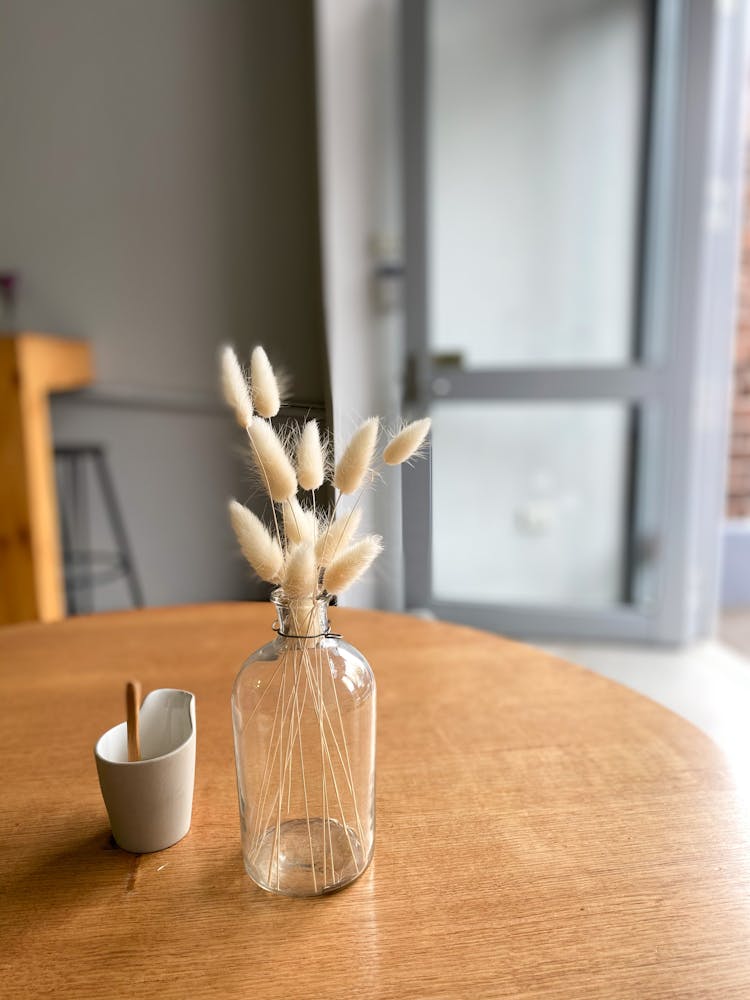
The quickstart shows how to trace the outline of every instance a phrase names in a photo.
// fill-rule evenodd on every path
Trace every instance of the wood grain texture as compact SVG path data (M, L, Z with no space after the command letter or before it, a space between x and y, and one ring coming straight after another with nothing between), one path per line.
M380 613L333 609L332 624L369 657L378 680L378 819L375 860L363 877L338 895L302 901L266 895L246 877L241 863L229 703L231 684L243 658L268 638L273 615L269 605L220 605L96 616L49 625L17 625L0 630L0 755L3 777L0 805L0 997L335 998L747 998L750 994L750 807L720 750L688 723L624 688L531 648L469 629ZM92 746L102 732L123 718L122 685L135 673L147 689L182 686L197 694L197 769L192 831L181 843L159 854L134 856L112 847L96 776Z
M60 620L65 614L63 573L60 547L49 406L49 393L80 387L93 379L93 371L90 347L86 342L33 333L22 333L14 336L0 336L0 624L35 619L46 621Z

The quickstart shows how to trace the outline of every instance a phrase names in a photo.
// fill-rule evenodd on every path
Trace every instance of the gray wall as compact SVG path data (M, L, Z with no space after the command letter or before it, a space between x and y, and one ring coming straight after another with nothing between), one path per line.
M219 0L0 0L0 267L20 270L23 286L16 327L87 337L94 349L98 385L88 398L60 397L53 407L56 440L105 442L150 604L232 597L251 592L225 524L224 503L228 494L250 495L237 461L238 434L216 402L216 347L233 341L243 353L259 341L291 371L296 400L320 407L326 395L318 239L312 6L290 0L269 3ZM121 587L102 593L100 607L124 602Z

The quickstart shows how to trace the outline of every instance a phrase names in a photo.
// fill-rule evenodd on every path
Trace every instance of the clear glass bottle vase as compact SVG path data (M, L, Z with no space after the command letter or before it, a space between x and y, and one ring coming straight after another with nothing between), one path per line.
M279 589L271 595L277 612L276 637L247 659L234 682L232 705L243 858L247 873L261 888L288 896L312 896L337 890L357 878L369 864L374 846L376 687L371 667L359 651L329 631L327 598L288 601Z

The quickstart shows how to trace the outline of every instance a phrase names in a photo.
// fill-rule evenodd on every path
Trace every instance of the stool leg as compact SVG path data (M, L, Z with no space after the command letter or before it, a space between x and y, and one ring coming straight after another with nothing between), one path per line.
M77 615L78 611L76 592L72 579L72 565L73 545L69 504L70 499L69 492L70 465L66 458L57 458L56 465L60 522L63 553L64 580L66 600L67 615Z
M89 507L86 478L86 454L82 453L72 456L72 489L74 518L72 543L74 553L80 554L80 565L74 566L78 613L90 613L94 610L92 569L90 559L90 538Z
M132 556L126 531L107 463L103 454L99 451L94 457L95 465L111 524L121 555L123 569L127 578L132 602L135 607L143 607L144 602L142 589Z

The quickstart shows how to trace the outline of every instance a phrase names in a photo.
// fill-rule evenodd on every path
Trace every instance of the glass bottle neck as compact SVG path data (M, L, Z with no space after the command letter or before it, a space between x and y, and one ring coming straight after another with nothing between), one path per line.
M329 632L328 609L329 597L288 599L282 592L277 590L271 596L277 615L276 629L279 637L287 639L312 639L321 638Z

